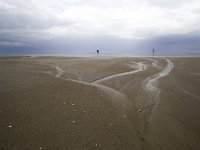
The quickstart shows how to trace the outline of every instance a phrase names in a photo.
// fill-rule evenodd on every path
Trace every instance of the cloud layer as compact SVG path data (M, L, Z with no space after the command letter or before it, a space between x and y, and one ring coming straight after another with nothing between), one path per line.
M197 50L199 45L191 40L199 39L200 23L200 0L194 0L140 0L86 0L42 0L44 1L36 0L0 0L0 48L5 50L19 47L28 49L36 48L34 49L48 48L48 42L55 43L53 47L64 50L81 49L92 49L96 46L100 46L105 42L104 49L115 49L118 47L126 49L132 49L148 47L149 46L144 44L157 45L161 45L159 42L163 43L164 49L173 48L185 48L189 49L191 47L185 44L195 43L192 48ZM173 41L177 41L177 43L169 42L169 39L173 39ZM117 46L116 45L115 40L122 44ZM33 46L34 44L38 45L37 47ZM79 47L76 43L80 43ZM110 41L110 44L106 41Z

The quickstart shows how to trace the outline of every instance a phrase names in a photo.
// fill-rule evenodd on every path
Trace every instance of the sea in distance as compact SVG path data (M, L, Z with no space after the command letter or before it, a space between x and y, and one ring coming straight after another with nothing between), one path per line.
M200 57L200 50L161 50L155 49L154 54L151 48L151 50L128 50L122 51L124 50L118 51L113 51L115 50L109 51L111 50L105 50L99 49L99 56L112 56L131 57L135 57L150 56L154 56L158 57L161 56L176 57L180 56L187 57ZM0 56L14 56L19 55L24 56L28 55L29 56L66 56L88 57L97 56L97 54L96 50L79 50L81 51L68 50L56 51L58 50L52 51L47 51L49 50L42 51L32 50L30 51L26 50L22 50L18 49L16 50L12 50L6 51L0 50Z

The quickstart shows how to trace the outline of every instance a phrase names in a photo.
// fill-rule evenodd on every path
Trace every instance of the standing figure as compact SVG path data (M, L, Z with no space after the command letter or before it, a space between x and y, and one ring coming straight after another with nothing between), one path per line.
M152 51L152 52L154 56L155 51L154 47Z
M99 55L99 50L97 50L97 55Z

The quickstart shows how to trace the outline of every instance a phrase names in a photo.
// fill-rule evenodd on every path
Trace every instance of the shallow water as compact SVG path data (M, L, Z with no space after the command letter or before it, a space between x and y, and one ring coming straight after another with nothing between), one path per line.
M99 56L122 56L126 57L137 56L191 56L200 57L200 50L167 50L169 51L163 50L158 50L157 48L153 54L152 49L148 49L150 50L123 50L119 51L101 50ZM73 56L80 57L91 57L98 56L95 51L67 51L63 53L64 52L58 52L54 53L46 51L45 53L41 52L21 52L20 50L16 50L8 53L2 52L0 50L0 56L20 55L24 55L39 56L64 56L73 57Z

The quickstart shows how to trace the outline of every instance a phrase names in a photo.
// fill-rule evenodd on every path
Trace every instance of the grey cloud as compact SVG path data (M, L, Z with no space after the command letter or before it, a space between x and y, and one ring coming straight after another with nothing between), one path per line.
M156 37L151 39L141 40L137 40L119 39L115 37L108 36L86 37L71 37L48 39L44 40L24 41L19 41L25 45L13 45L13 47L0 44L0 53L24 53L28 54L28 53L57 54L89 54L94 53L96 49L100 49L103 54L150 54L153 47L156 49L157 54L168 54L175 55L177 50L188 52L199 52L200 42L199 44L200 39L200 35L191 33L190 34L180 35L171 35ZM10 42L14 44L14 41Z
M8 41L10 42L7 41L3 42L5 41L1 41L0 44L0 46L13 46L11 47L16 46L22 46L24 44L20 42L12 42Z
M178 9L189 4L194 3L199 1L195 0L191 0L193 1L189 0L146 0L150 6L154 6L164 9L164 8L171 9Z
M101 49L105 52L122 53L129 53L135 50L147 51L154 47L157 49L168 51L178 49L183 49L188 50L195 49L199 49L200 45L198 41L200 40L199 27L200 18L199 11L199 2L196 0L161 0L127 0L123 1L119 0L90 0L86 1L80 0L63 0L59 1L53 0L46 0L42 1L38 0L29 0L25 1L21 0L0 0L0 53L49 53L67 53L73 50L74 53L83 52L89 53L96 49ZM57 34L57 32L66 32L65 34ZM52 34L47 32L53 29ZM84 9L80 11L78 10L84 7ZM113 15L109 16L109 13L113 13ZM92 10L87 11L88 7ZM69 27L70 32L66 31ZM82 12L86 14L81 16ZM130 11L136 9L135 12ZM131 34L127 36L126 34Z
M74 24L72 22L60 20L58 18L52 17L38 16L40 15L35 14L17 13L12 13L8 11L9 12L5 11L0 13L0 28L1 30L6 29L43 29L52 27L57 26L61 26L59 27L65 26L65 27L69 25Z
M200 42L199 44L200 38L200 34L198 33L188 33L188 34L170 35L160 36L149 39L146 40L140 43L137 48L141 50L150 50L154 47L156 49L157 53L163 54L167 54L174 55L178 52L178 53L182 52L193 53L200 53L199 47L200 49Z

